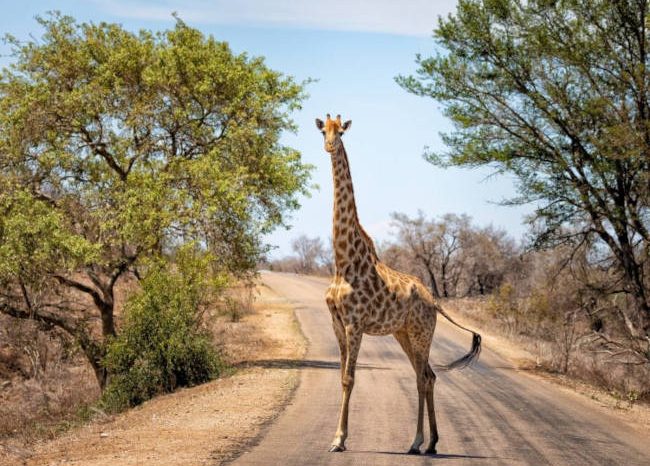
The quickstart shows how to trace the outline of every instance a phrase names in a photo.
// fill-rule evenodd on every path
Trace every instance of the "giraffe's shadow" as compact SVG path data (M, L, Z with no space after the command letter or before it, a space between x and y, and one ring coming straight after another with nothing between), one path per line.
M412 455L406 452L386 451L370 451L348 450L348 453L356 453L369 454L386 455L405 456L417 458L423 458L423 457L435 459L484 459L488 460L499 459L505 459L505 458L490 456L470 455L447 453L428 454L416 455Z
M235 367L257 367L268 368L289 369L304 368L327 369L331 369L340 370L340 362L331 361L302 359L267 359L265 360L257 360L245 361L235 364ZM368 364L357 364L356 369L359 370L391 370L387 367L377 366Z

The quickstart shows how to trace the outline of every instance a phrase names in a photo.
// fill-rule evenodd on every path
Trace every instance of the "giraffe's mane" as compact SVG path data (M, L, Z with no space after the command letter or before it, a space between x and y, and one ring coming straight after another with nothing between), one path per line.
M378 258L378 256L374 242L370 236L365 230L361 224L359 222L359 227L361 234L365 239L368 246L370 250L371 254Z

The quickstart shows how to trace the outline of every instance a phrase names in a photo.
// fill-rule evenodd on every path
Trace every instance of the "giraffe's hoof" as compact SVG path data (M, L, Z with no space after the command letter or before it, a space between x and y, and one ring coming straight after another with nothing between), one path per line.
M437 453L437 451L435 447L430 447L425 450L425 454L430 455L436 455Z
M417 448L410 448L407 454L412 455L419 455L421 453L419 449Z
M345 451L345 447L344 446L332 445L330 449L329 448L329 452L341 452Z

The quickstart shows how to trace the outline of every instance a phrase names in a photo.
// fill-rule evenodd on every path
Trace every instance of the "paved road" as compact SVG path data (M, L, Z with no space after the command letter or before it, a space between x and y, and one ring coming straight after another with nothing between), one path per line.
M295 398L268 430L259 444L238 458L236 465L379 465L472 464L495 465L529 464L534 465L650 465L650 436L629 427L615 417L602 414L579 396L562 391L551 384L514 371L511 366L488 349L484 350L478 364L462 371L438 374L435 395L440 439L436 456L405 456L414 436L417 400L414 373L394 338L364 336L355 386L351 401L349 436L345 453L327 453L335 430L340 397L338 351L324 299L326 281L289 274L263 273L264 282L297 306L297 316L310 345ZM430 360L436 363L449 362L469 350L471 337L442 322L445 318L439 317Z

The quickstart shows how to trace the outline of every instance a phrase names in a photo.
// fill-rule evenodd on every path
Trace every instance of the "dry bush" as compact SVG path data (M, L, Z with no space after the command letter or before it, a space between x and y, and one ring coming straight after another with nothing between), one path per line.
M310 238L305 235L301 235L293 239L292 244L292 248L294 255L286 256L282 258L264 262L257 268L267 268L273 271L314 275L325 276L331 276L334 272L334 263L333 252L331 248L331 239L325 242L319 237Z
M220 299L215 305L216 315L226 316L232 322L239 322L244 316L253 312L253 306L255 301L256 289L254 282L249 279L244 279L226 289Z
M300 263L298 258L294 256L287 256L282 258L273 260L264 265L264 268L267 268L272 271L282 272L289 273L301 273L300 270L301 270Z
M561 373L604 388L624 403L630 404L640 400L650 401L650 367L642 364L627 364L612 355L611 351L604 350L600 342L603 329L607 329L608 335L623 339L624 333L618 320L609 318L607 311L611 312L611 297L596 293L567 263L564 251L557 250L536 253L525 259L527 263L524 274L510 276L491 296L484 300L467 300L461 305L455 303L454 307L477 322L479 326L488 328L519 344L535 356L537 367L552 372ZM589 269L591 284L598 278L603 279L608 277L598 277L598 270L581 268L583 272Z
M5 316L0 316L0 408L0 439L14 438L24 443L29 443L39 438L49 438L78 418L79 411L92 402L100 395L93 372L85 362L84 357L68 336L57 330L45 328L33 321L18 321Z
M33 320L15 319L0 313L0 420L0 439L11 439L19 444L28 444L38 439L51 438L69 425L82 421L95 411L91 406L99 398L100 393L94 373L78 344L67 334L55 327ZM139 286L133 277L124 277L118 281L115 292L116 322L121 322L121 310L126 297ZM93 332L98 332L99 322L91 320L87 323ZM74 296L78 301L83 303L82 296Z
M578 352L574 358L571 371L572 375L582 380L590 382L607 389L615 398L619 399L622 405L626 402L629 406L638 401L650 403L650 371L642 366L621 364L600 353L586 350Z

